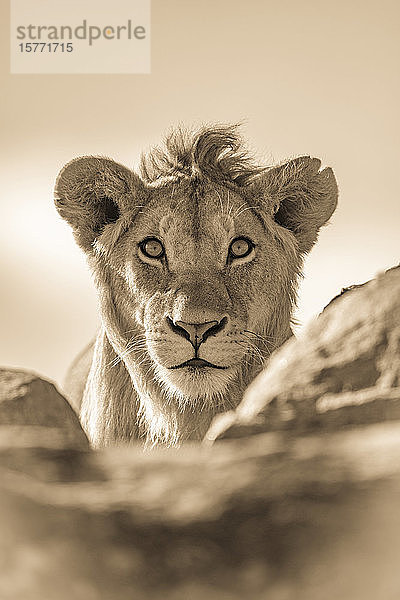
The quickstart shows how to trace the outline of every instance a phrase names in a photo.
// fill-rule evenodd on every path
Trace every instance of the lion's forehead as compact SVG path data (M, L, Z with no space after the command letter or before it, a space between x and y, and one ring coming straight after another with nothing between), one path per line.
M193 206L193 210L184 214L170 214L162 218L159 225L159 229L160 235L166 245L166 249L171 260L177 258L183 253L187 259L198 259L205 256L217 258L221 251L226 245L235 232L235 223L231 217L227 219L216 213L211 219L209 214L202 215L200 210L196 215L196 208Z
M153 232L158 234L166 246L167 251L171 260L178 259L184 254L186 260L200 260L204 258L225 259L228 244L237 235L249 235L260 229L260 225L251 208L244 198L232 192L214 189L200 194L192 194L185 190L180 193L175 192L173 196L166 194L157 198L147 212L147 224Z

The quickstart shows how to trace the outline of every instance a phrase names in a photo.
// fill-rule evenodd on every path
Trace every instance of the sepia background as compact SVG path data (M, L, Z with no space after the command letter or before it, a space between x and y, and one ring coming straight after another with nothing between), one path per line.
M152 0L152 71L150 75L9 75L9 23L8 2L1 0L1 192L0 253L1 285L0 308L0 364L30 368L60 383L70 361L96 332L97 323L95 295L85 261L73 240L70 230L54 211L52 196L54 181L59 169L75 155L105 154L129 166L135 166L142 150L159 141L173 124L199 125L205 122L245 122L241 131L258 158L268 164L299 154L315 155L334 168L340 188L340 206L307 260L297 316L303 326L344 286L364 281L399 261L400 204L398 199L399 147L399 3L394 0L274 2L270 0Z

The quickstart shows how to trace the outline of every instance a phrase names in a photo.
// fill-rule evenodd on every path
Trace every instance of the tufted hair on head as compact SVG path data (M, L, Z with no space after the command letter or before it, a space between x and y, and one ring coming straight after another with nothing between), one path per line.
M238 133L238 125L216 125L214 126L206 126L195 132L191 132L182 128L175 129L168 135L165 141L165 147L153 147L148 154L142 154L140 167L142 177L146 182L151 183L163 178L192 178L204 175L213 181L241 187L247 185L259 174L266 169L255 164L244 147L243 141Z

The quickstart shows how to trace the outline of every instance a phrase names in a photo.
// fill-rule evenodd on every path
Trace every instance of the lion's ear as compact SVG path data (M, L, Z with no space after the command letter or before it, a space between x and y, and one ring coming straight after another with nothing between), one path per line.
M319 159L303 156L267 170L254 183L255 191L262 194L272 202L272 210L277 223L293 232L297 239L300 252L304 253L308 252L316 241L319 229L326 223L333 213L337 205L338 191L336 180L331 168L326 168L320 171L321 163Z
M139 177L127 168L107 158L88 156L74 159L63 168L57 178L55 186L55 204L59 213L71 226L78 244L85 250L89 250L106 225L117 221L121 215L131 206L135 204L132 200L143 192L144 186Z

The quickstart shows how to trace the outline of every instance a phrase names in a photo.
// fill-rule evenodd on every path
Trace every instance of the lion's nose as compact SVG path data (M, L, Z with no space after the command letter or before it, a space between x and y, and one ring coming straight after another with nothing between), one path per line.
M201 343L205 341L209 337L218 333L224 328L227 322L227 318L225 317L219 321L210 321L202 323L189 323L182 321L173 322L169 317L166 318L173 331L189 340L195 349L199 347Z

